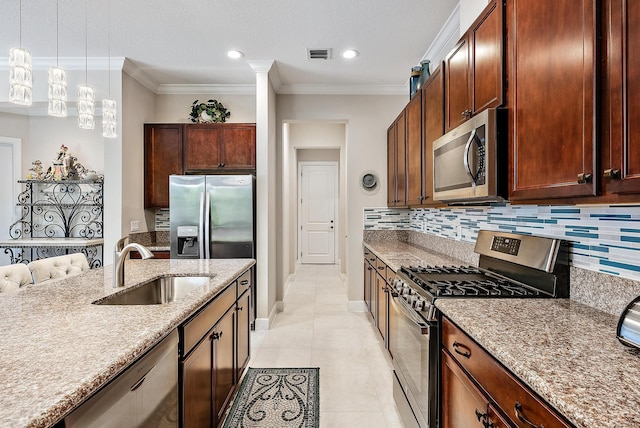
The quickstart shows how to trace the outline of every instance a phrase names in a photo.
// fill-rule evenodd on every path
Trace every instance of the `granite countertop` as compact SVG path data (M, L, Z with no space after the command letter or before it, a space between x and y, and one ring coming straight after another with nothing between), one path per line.
M577 427L640 427L640 352L623 346L616 338L617 317L569 299L436 299L436 305L441 311L507 368ZM395 270L401 265L415 263L416 258L427 264L448 264L455 260L413 245L397 241L368 241L364 244ZM403 253L411 256L402 261Z
M159 305L134 306L118 305L92 305L91 302L119 291L112 287L112 266L91 270L79 275L42 284L24 286L16 293L0 293L0 308L5 326L0 339L0 391L0 427L47 427L52 425L174 329L255 262L247 259L185 260L126 260L125 285L130 286L165 275L211 275L210 283L175 302Z

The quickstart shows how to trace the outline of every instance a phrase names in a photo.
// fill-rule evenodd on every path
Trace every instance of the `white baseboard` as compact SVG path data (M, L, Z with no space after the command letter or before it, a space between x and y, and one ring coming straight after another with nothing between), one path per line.
M284 302L276 302L268 318L256 318L255 323L255 331L262 330L269 330L270 326L273 322L278 312L282 312L284 309Z
M367 312L367 307L365 301L348 301L347 304L347 308L348 312Z

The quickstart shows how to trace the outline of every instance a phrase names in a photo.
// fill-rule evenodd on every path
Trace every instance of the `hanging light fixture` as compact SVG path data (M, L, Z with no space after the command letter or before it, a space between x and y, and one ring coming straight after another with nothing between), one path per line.
M88 0L85 0L85 84L79 87L78 98L78 124L81 129L94 129L95 122L94 118L95 108L95 94L93 88L87 85L88 65L88 39L87 16Z
M58 60L58 23L59 21L58 16L59 2L56 0L56 67L49 68L48 73L48 114L57 117L67 117L67 108L66 104L67 98L67 83L65 70L59 67Z
M107 98L102 100L102 115L103 137L110 138L117 138L117 112L116 101L110 98ZM109 97L111 97L111 81L110 74L111 74L110 63L110 2L107 0L107 15L108 37L108 91Z
M19 48L11 48L9 59L9 80L10 84L9 93L9 98L10 102L21 105L32 105L32 63L31 54L26 50L22 48L21 39L22 9L20 0L19 7Z

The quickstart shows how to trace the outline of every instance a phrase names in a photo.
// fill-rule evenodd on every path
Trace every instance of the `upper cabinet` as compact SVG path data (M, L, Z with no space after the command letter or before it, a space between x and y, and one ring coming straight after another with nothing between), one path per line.
M390 207L405 207L407 203L406 186L406 118L404 109L387 131L387 179L388 186L387 205Z
M422 97L423 91L419 90L413 97L405 109L406 121L406 169L407 185L406 194L407 206L420 205L424 197L423 180L423 144L422 121Z
M218 174L256 171L256 124L226 123L224 124L145 124L144 129L145 163L145 208L169 208L169 175L190 173L195 174Z
M506 12L509 46L507 57L509 119L510 201L543 200L595 195L597 191L596 182L596 76L596 0L567 0L545 1L508 0Z
M640 91L640 2L632 0L606 0L604 7L603 35L604 39L603 46L607 46L602 97L602 130L601 169L600 173L603 180L603 193L608 196L614 195L621 198L626 194L640 193L640 99L638 95Z
M422 87L422 96L423 150L423 198L421 202L422 206L434 205L440 203L433 200L433 142L444 134L445 111L444 108L444 96L445 78L443 70L444 66L440 65L432 74Z
M486 109L502 105L504 100L503 92L504 24L504 7L503 0L493 0L489 4L475 21L454 49L445 59L445 77L446 110L445 119L446 131L453 129L474 115Z
M169 174L183 174L183 124L144 124L144 175L145 179L144 188L144 208L151 208L158 207L169 208Z
M186 172L213 171L211 170L255 169L256 162L255 125L251 124L194 124L185 127L184 161L184 168Z

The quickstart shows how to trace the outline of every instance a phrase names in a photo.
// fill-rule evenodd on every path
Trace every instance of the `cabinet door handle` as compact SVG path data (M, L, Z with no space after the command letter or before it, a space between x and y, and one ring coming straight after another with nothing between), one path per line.
M466 358L470 358L471 354L470 349L466 346L456 341L453 344L454 351L458 354ZM461 348L465 351L463 352L462 352L457 348Z
M475 409L475 414L479 422L483 421L482 420L482 419L486 418L486 413L482 413L477 409Z
M577 179L578 184L582 184L591 183L592 179L592 174L588 173L579 173Z
M377 269L380 270L384 270L384 267L380 266L378 266Z
M225 163L221 163L221 167L225 167L226 166Z
M621 179L621 174L620 170L616 169L606 169L603 174L605 180L611 180L615 179L617 180Z
M521 421L522 423L527 424L528 427L533 428L544 428L544 425L537 425L532 422L522 415L522 405L518 402L516 402L514 407L514 411L517 418L517 419Z
M218 340L222 338L223 334L223 332L213 332L211 336L210 335L210 339L214 340Z
M240 283L240 285L247 285L249 282L249 280L242 280Z

